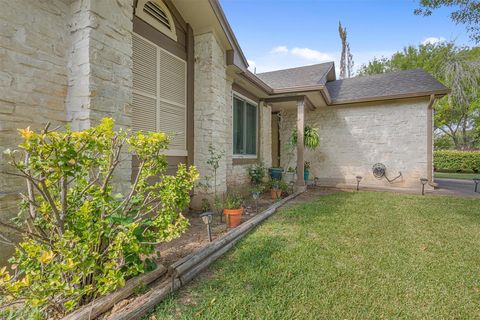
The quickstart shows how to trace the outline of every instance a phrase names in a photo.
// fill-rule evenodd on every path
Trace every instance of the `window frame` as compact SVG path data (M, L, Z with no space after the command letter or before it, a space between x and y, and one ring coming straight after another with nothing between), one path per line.
M231 139L232 147L232 159L258 159L259 149L259 126L260 122L259 115L259 103L233 90L232 91L231 107L232 115L231 113L232 127L232 135ZM234 148L234 133L235 135L233 122L234 110L234 99L236 98L242 100L245 104L248 103L254 106L256 110L256 120L255 127L256 125L255 147L255 154L236 154ZM246 135L243 140L246 141ZM246 107L244 111L246 113Z

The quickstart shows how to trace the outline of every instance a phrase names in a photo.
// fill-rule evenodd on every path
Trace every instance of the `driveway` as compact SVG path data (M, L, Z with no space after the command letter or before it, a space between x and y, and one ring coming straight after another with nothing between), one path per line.
M436 194L440 194L460 196L480 197L480 183L476 194L474 190L475 185L473 181L469 180L451 179L438 179L438 178L434 180L440 186L432 193Z

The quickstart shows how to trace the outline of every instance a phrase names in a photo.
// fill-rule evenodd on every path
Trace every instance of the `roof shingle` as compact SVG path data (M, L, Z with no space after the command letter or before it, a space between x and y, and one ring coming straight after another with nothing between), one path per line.
M275 71L256 74L256 76L269 86L274 89L293 88L298 87L320 85L324 85L326 82L328 73L333 66L333 62L328 62L319 64L306 66Z
M346 102L354 100L366 100L372 98L378 99L384 97L410 95L414 96L420 94L432 92L448 92L448 88L443 85L428 73L421 69L417 69L367 76L360 76L352 78L327 82L326 85L333 103L337 103Z

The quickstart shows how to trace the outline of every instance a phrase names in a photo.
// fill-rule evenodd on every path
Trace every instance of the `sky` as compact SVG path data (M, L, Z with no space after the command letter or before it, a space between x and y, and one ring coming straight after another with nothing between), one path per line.
M388 56L408 45L416 45L427 42L450 41L454 40L458 45L473 46L473 42L469 38L463 25L457 25L448 17L452 9L444 8L436 10L432 16L426 17L413 15L413 10L418 7L418 0L220 0L222 7L248 61L252 72L256 69L257 73L330 61L334 61L338 72L341 44L338 34L338 21L347 28L348 37L355 64L354 69L376 57Z

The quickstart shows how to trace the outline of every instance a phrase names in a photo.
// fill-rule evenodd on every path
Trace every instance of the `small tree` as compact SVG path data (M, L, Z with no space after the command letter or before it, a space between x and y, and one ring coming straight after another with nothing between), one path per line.
M169 137L162 132L130 134L125 130L114 131L114 120L105 117L99 126L78 132L67 130L63 132L49 131L47 126L40 134L27 129L19 130L23 141L18 150L7 152L16 171L9 174L22 177L27 182L27 193L22 195L21 211L13 224L1 224L20 234L23 240L17 245L1 237L16 247L16 252L10 260L13 269L11 273L4 268L0 270L0 301L4 316L17 318L49 318L61 316L79 306L124 285L126 279L145 271L153 266L152 254L157 243L168 241L178 236L186 229L188 222L180 213L190 202L189 191L198 175L196 168L179 165L176 176L166 175L167 162L163 152L168 147ZM116 194L113 190L112 181L126 145L139 158L139 169L127 195Z

